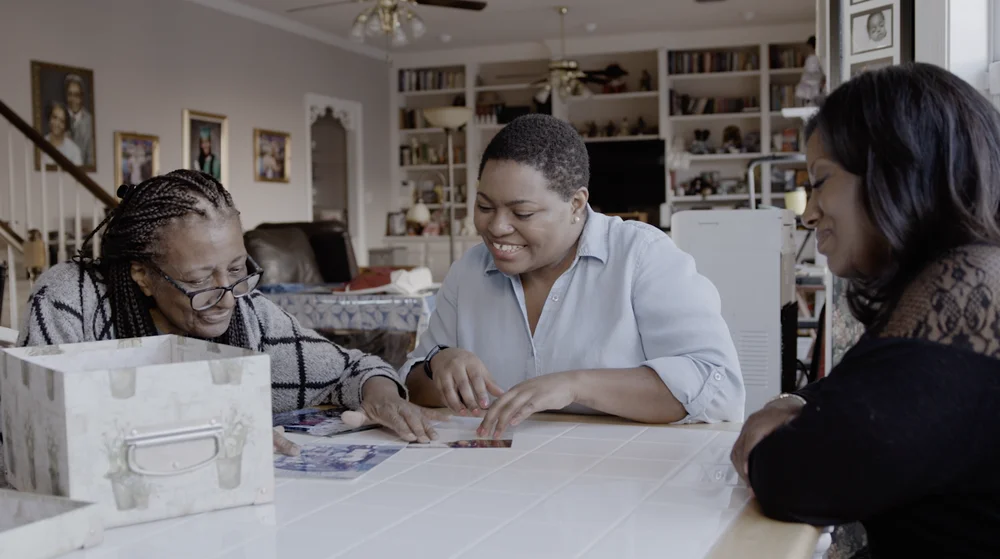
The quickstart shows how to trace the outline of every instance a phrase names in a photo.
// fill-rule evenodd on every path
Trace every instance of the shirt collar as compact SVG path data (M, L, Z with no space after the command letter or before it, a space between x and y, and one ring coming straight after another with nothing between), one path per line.
M593 210L588 203L586 207L587 219L580 237L577 252L577 258L588 257L595 258L605 265L608 255L608 226L608 217ZM498 271L492 253L488 251L488 260L484 273L487 274Z

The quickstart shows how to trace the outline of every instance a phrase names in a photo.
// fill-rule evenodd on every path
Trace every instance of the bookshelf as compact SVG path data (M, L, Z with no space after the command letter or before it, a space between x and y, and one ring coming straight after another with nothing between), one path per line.
M475 108L473 120L455 134L456 156L455 180L462 194L456 202L456 219L472 214L480 154L505 123L522 114L542 111L571 123L589 143L663 140L667 171L664 184L666 203L659 214L668 222L659 225L668 229L670 212L699 207L735 207L748 198L738 183L745 183L747 162L755 157L780 151L802 149L799 119L782 115L782 109L794 105L794 87L800 78L805 59L805 46L791 41L752 41L708 48L677 48L655 47L630 51L571 55L586 70L599 70L615 62L628 71L623 92L606 92L593 83L590 97L564 99L555 94L539 103L537 82L547 75L548 59L469 61L451 65L391 68L390 79L396 90L389 105L399 114L391 129L391 140L402 153L392 174L394 184L428 185L445 180L444 130L427 127L420 114L421 108L457 104ZM759 166L758 198L782 206L785 180L797 181L798 173L779 173L769 164ZM447 252L447 229L438 237L386 238L386 244L419 248L426 258L437 249ZM401 188L389 210L404 211L413 203L413 189ZM702 177L718 181L713 188L697 192L678 188ZM707 131L710 150L691 152L696 130ZM732 137L733 127L738 128L741 147L722 150L723 136ZM447 202L428 199L430 210L447 209ZM476 238L460 237L459 254ZM407 146L411 152L408 160L402 154ZM613 123L614 133L606 133Z

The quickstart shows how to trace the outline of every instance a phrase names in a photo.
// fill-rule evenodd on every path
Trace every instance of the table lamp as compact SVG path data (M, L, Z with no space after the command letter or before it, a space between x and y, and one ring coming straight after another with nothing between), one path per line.
M440 107L428 108L423 110L424 119L432 126L444 129L447 137L448 163L448 174L447 197L449 204L448 209L449 221L448 225L449 235L449 246L450 264L455 261L455 228L454 205L455 201L454 168L454 159L453 136L454 131L462 127L471 119L473 113L472 108L461 106Z

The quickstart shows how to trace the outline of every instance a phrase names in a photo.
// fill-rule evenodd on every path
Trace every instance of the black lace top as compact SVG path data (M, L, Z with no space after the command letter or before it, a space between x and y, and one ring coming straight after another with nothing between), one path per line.
M1000 557L1000 541L995 534L1000 528L1000 247L970 246L955 250L930 266L911 284L882 331L864 337L826 378L798 392L808 401L799 417L763 440L750 454L749 480L764 513L774 518L826 526L859 521L865 526L873 557Z

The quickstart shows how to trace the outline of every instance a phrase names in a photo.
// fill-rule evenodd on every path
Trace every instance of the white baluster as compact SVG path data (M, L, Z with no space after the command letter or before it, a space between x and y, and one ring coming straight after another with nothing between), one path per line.
M25 208L26 210L24 230L26 233L32 229L33 219L31 189L31 183L30 179L31 175L33 148L33 143L25 141ZM27 234L24 238L27 239Z
M11 228L16 231L18 229L15 223L15 195L14 191L15 187L14 156L14 151L13 147L14 139L13 127L8 125L8 183L9 209L5 213L9 212L7 220Z
M65 218L66 214L64 189L63 170L57 171L58 181L58 246L57 253L58 263L62 263L67 260L66 243Z
M78 184L74 187L75 201L74 232L74 255L82 250L82 226L80 190L82 189L82 185Z
M9 307L10 327L15 330L19 328L17 282L20 274L17 271L17 264L15 261L15 250L9 243L7 249L7 253L8 265L6 282L9 295L8 302Z
M46 167L43 163L41 166L41 188L40 193L42 209L42 225L41 227L43 242L45 246L45 260L47 264L45 267L47 269L51 264L49 261L49 248L51 244L49 233L50 229L48 208L49 206L47 187L47 174Z

